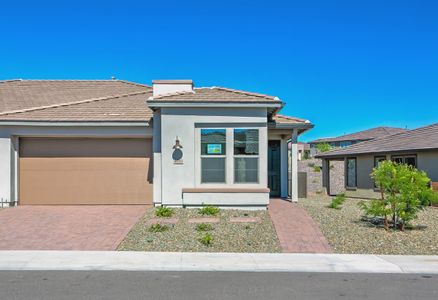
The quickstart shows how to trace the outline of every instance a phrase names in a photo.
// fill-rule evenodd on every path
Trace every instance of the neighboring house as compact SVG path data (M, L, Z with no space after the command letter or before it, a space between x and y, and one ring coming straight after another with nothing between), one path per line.
M0 197L5 201L21 204L149 204L169 206L199 206L206 204L223 206L266 207L270 197L288 197L287 141L292 138L292 200L297 200L297 136L313 127L309 121L277 114L285 104L276 97L219 87L194 88L191 80L156 80L152 86L117 80L0 80Z
M318 152L317 147L318 144L329 144L331 148L337 149L338 148L344 148L361 142L370 140L384 136L390 135L406 131L406 129L394 127L378 127L350 134L343 135L338 137L328 138L323 138L319 139L309 142L310 146L310 154L313 158Z
M323 159L323 185L331 195L330 183L329 185L331 173L328 167L331 161L339 160L344 161L345 171L345 188L349 196L371 197L378 197L377 189L375 191L375 185L370 175L375 167L383 160L391 160L400 163L404 163L415 167L426 172L429 178L434 182L438 182L438 123L432 125L364 142L345 148L318 154L316 157Z
M300 142L299 141L297 145L298 153L298 160L300 161L304 159L306 159L310 157L310 145L306 143ZM291 150L292 146L292 142L288 142L288 149ZM289 156L290 158L290 155Z

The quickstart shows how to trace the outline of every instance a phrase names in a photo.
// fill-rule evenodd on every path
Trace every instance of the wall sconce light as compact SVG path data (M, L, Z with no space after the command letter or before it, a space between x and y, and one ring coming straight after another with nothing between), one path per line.
M177 136L176 135L175 145L173 147L174 150L178 150L183 148L183 147L180 143L179 137Z

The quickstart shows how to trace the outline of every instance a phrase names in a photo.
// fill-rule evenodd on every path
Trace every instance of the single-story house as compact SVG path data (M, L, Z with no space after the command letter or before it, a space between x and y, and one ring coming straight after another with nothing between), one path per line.
M375 139L381 137L407 131L407 129L395 127L387 127L381 126L373 128L361 131L343 135L335 137L322 138L315 140L309 142L310 146L310 154L313 158L318 152L317 147L318 144L323 144L327 143L333 149L349 147L350 146L361 142Z
M270 197L288 197L287 140L292 139L292 200L297 201L297 136L314 126L307 120L279 115L284 104L278 97L220 87L195 88L191 80L155 80L151 86L118 80L0 80L0 198L5 202L21 205L134 204L149 204L182 207L210 204L222 206L266 208Z
M414 166L418 169L425 171L432 182L438 182L438 122L431 125L359 143L343 149L334 150L318 154L316 157L323 159L323 185L329 194L331 194L329 181L330 171L330 161L339 160L344 161L345 171L345 189L348 196L367 197L375 198L379 196L374 182L370 176L374 168L383 160L389 160Z

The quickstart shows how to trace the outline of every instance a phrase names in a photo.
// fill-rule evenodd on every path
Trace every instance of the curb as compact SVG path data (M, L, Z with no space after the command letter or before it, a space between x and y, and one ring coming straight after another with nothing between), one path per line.
M0 251L0 270L71 270L92 271L96 270L109 271L113 270L132 271L229 271L252 272L322 272L345 273L373 273L438 274L438 256L410 256L378 255L334 254L302 254L282 253L278 254L258 253L195 253L153 252L93 251Z

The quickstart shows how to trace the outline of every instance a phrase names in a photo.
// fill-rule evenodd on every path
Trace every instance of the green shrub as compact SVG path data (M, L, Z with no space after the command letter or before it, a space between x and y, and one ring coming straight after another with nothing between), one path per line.
M211 224L205 223L199 223L201 224L197 224L196 229L198 231L208 231L213 230L213 226Z
M391 220L393 229L397 229L404 230L406 225L411 221L417 218L418 210L422 208L427 202L427 195L431 189L428 186L430 181L425 172L419 171L411 166L404 164L400 164L389 161L385 161L380 163L378 167L374 169L371 175L379 188L381 193L381 203L376 202L378 199L367 204L363 202L362 207L366 215L371 215L377 217L383 218L385 229L389 229L389 219Z
M322 167L320 166L316 166L316 164L313 168L313 171L316 172L321 172Z
M173 214L173 209L169 207L160 207L156 209L155 214L156 216L161 217L171 217Z
M207 205L199 209L199 213L203 215L208 215L215 216L219 213L220 209L218 207L209 205Z
M211 246L211 245L213 241L213 237L210 233L206 233L206 234L202 236L199 240L204 246Z
M431 189L427 189L420 194L420 201L422 206L438 205L438 192L434 191Z
M149 231L152 232L163 232L168 230L170 228L166 225L158 224L159 223L155 224L154 224L149 227Z
M331 208L335 209L339 209L343 208L340 206L345 202L346 198L345 194L342 194L344 193L336 195L333 199L332 197L332 202L330 203L328 207Z
M326 143L318 143L316 146L317 151L320 153L326 152L331 150L331 148L330 144Z

